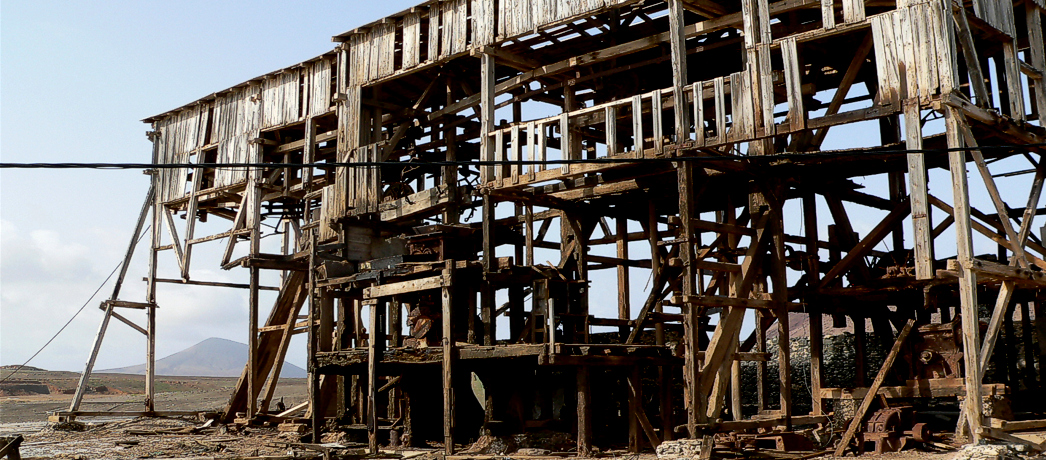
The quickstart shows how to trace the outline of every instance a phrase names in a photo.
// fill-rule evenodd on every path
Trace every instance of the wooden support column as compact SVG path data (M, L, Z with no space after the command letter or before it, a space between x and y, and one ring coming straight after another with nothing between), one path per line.
M459 203L460 199L458 192L458 166L453 163L457 161L457 131L458 127L456 125L450 127L444 131L444 138L446 142L446 148L445 159L449 164L443 167L442 176L442 181L447 191L448 206L443 213L443 222L449 224L455 224L459 223L460 217L460 207ZM448 78L446 92L446 104L449 105L454 102L451 85L451 79Z
M705 404L699 404L700 400L708 396L698 386L698 371L697 354L699 350L698 335L698 321L697 306L689 303L683 303L683 328L684 364L683 371L685 394L687 402L687 427L690 438L697 437L697 423L705 418ZM680 162L676 164L679 194L680 244L679 257L682 263L682 295L686 298L695 294L695 271L693 267L693 250L690 240L693 236L693 220L696 216L693 192L694 182L693 164L689 162ZM650 231L656 233L656 227L652 227Z
M481 125L480 132L480 140L481 148L480 157L481 161L492 161L494 157L494 143L490 135L494 128L495 120L495 66L494 57L489 54L483 53L479 55L481 67L480 120ZM480 166L481 174L481 182L485 183L494 180L494 165Z
M149 265L149 271L147 284L146 303L150 305L147 311L146 358L145 390L146 396L146 411L155 411L155 368L156 288L156 277L158 265L157 261L158 251L161 240L159 227L161 223L160 214L163 208L160 202L160 194L153 192L154 198L152 212L153 221L152 226ZM257 293L257 288L252 291ZM107 312L112 313L111 309ZM155 182L153 188L156 188Z
M576 368L577 413L577 457L588 457L591 453L592 427L591 401L590 376L590 368L584 364Z
M811 415L821 415L823 411L820 393L823 377L822 363L823 351L823 316L816 300L816 294L808 295L805 300L811 307L809 313L810 341L810 369L812 404L811 409ZM811 192L803 196L803 203L804 227L807 240L805 246L807 253L806 275L808 284L812 286L820 285L820 278L818 249L819 231L817 219L816 200L816 195Z
M911 202L916 278L921 280L934 278L933 266L934 256L931 215L928 200L928 182L927 169L923 152L916 152L907 154ZM923 145L920 110L918 99L913 97L904 101L904 112L906 139L906 148L910 150L921 150Z
M138 241L149 215L150 211L154 209L155 195L155 182L150 187L141 208L135 230L132 235L111 295L109 300L118 300L124 279ZM81 375L73 398L69 407L70 412L78 411L101 346L110 319L113 315L113 303L107 303L103 317L97 333L84 371ZM153 237L150 241L149 257L150 277L147 286L147 299L152 298L155 303L155 274L156 260L155 239L158 232L156 225L157 221L154 214L154 219L150 227Z
M687 54L684 29L685 25L685 18L681 0L669 0L669 18L671 58L673 89L675 133L675 144L680 144L689 138L689 121L688 108L684 88L689 82L687 75Z
M308 368L308 391L310 406L309 410L312 427L311 442L316 443L321 443L321 430L324 412L320 407L325 407L320 388L320 378L318 371L316 358L319 347L319 340L316 319L321 316L319 311L320 305L316 288L317 252L317 239L315 231L310 231L310 245L309 270L307 284L307 294L309 302L307 334ZM297 311L292 311L288 318L287 327L293 327L297 317ZM248 374L248 379L253 380L253 369L249 369ZM277 366L276 373L272 378L274 382L277 377L281 366ZM289 336L291 332L289 328L284 330L285 336ZM250 386L248 394L251 399L255 399L251 390ZM275 386L270 384L270 389Z
M378 431L379 427L378 414L378 399L379 395L378 372L378 364L383 356L385 347L384 312L386 306L384 298L370 300L370 315L368 341L368 354L367 369L368 375L367 422L369 454L378 454Z
M442 330L443 366L442 370L443 402L443 428L445 451L445 455L452 455L454 451L453 432L454 416L453 365L454 344L452 327L453 307L454 261L446 260L443 272L444 278L450 281L441 289L442 311Z
M617 265L617 272L618 298L618 318L626 320L631 319L630 308L630 292L629 269L628 265ZM623 210L619 210L616 220L616 241L617 257L622 260L628 260L628 231L627 218Z
M671 389L672 369L665 366L658 366L658 372L659 398L663 440L673 440L674 422L673 417L674 407ZM651 253L651 279L658 279L663 269L661 258L661 250L658 245L659 240L656 201L652 198L648 203L647 210L646 231ZM661 346L665 344L664 324L658 321L655 325L655 344ZM656 313L663 313L663 303L656 299L653 306ZM689 406L689 399L684 405ZM661 289L658 285L653 289Z
M258 370L259 366L258 331L260 268L253 264L249 269L250 273L248 335L248 383L247 418L251 420L257 413L257 399L261 389ZM251 228L249 257L253 257L260 253L261 227L261 203L259 185L259 170L253 169L249 172L248 186L250 197L246 204L249 208L247 221ZM253 148L259 148L256 144Z
M494 240L495 232L495 200L488 194L483 195L482 216L483 252L484 274L484 280L481 287L481 295L480 304L483 333L483 344L489 346L494 345L495 337L495 300L495 287L487 275L497 270L496 245Z
M778 327L778 363L780 386L780 413L786 430L791 430L791 378L789 320L787 307L781 307L775 310ZM786 260L784 234L783 212L781 212L779 201L771 204L778 210L773 215L771 228L773 232L771 269L770 278L773 284L773 290L770 297L779 305L784 305L788 303Z
M1046 72L1046 42L1044 38L1042 22L1042 13L1035 3L1027 0L1025 4L1026 12L1026 21L1028 32L1030 63L1036 69ZM1034 86L1032 102L1036 109L1040 126L1046 126L1046 76L1036 79L1030 79Z
M768 381L767 379L768 367L766 361L758 361L756 364L756 383L757 411L761 412L767 409L767 397L769 393ZM755 351L759 353L767 353L766 338L766 329L763 325L772 320L767 312L759 309L756 313L755 344Z
M965 406L971 442L978 443L980 436L978 430L982 425L981 369L978 357L979 327L976 274L970 267L973 257L970 209L967 181L966 154L962 151L954 150L949 152L949 167L951 171L956 233L957 257L960 263L959 278L959 292L961 309L964 353L966 395ZM949 149L956 149L964 147L959 119L950 107L945 109L946 135Z

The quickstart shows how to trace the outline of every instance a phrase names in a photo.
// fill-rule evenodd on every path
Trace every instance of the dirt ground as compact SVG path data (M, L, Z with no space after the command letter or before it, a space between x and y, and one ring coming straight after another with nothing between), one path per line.
M23 371L0 386L0 390L28 387L23 383L32 382L50 388L51 392L47 394L0 395L0 426L13 423L46 421L49 411L68 410L73 394L63 394L76 388L79 374L71 372L43 371ZM156 381L157 389L155 407L156 411L215 411L223 409L238 379L231 377L179 377L157 376ZM116 374L94 374L87 385L93 390L85 395L80 409L87 411L131 411L144 410L144 377L140 375ZM275 402L283 398L286 407L291 407L307 399L307 385L305 379L281 379L276 391ZM0 378L6 376L8 371L0 372ZM93 391L101 387L104 391Z
M67 410L79 375L67 372L30 371L8 380L0 389L9 395L0 396L0 437L20 434L25 437L20 450L23 459L45 459L116 460L149 458L158 459L245 459L322 458L322 451L327 450L333 458L360 458L366 456L363 445L335 435L325 435L323 445L304 444L300 434L279 432L273 428L208 425L195 418L164 418L96 417L80 419L81 424L57 425L46 422L49 411ZM156 410L216 411L223 408L236 382L235 378L157 377ZM81 410L141 410L143 406L144 377L138 375L98 374L88 383L93 391L85 396ZM446 458L438 446L427 448L384 452L382 457L421 460L460 460L471 459L494 460L557 460L574 454L556 453L542 457L524 456L515 453L495 454L466 453ZM921 460L970 459L960 452L908 450L904 452L879 455L863 455L861 459L890 459ZM774 453L769 451L717 452L716 458L726 459L753 458L788 460L819 458L811 453ZM288 407L306 400L307 388L305 379L285 379L278 388L276 400L282 398ZM608 451L599 453L599 458L618 458L630 460L658 460L653 452L636 455L621 451ZM49 394L9 394L37 392L42 385L49 389ZM1046 439L1046 433L1030 436L1039 443Z

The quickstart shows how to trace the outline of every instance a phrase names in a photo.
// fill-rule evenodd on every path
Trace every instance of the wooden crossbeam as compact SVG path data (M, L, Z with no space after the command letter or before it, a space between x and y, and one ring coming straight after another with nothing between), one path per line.
M910 200L906 198L902 202L898 203L892 211L856 245L848 251L846 256L841 260L825 275L820 284L820 288L825 288L837 278L850 269L857 261L862 258L893 230L894 224L908 215L911 211Z

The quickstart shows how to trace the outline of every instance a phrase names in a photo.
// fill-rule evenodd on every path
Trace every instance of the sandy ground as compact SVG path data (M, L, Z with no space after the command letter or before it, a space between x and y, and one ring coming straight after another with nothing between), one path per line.
M18 380L40 382L52 388L51 394L0 396L0 426L12 423L46 421L49 412L57 410L68 410L73 395L59 392L75 389L78 376L73 372L39 372L18 373ZM234 377L178 377L158 376L155 409L159 411L173 410L214 411L223 409L237 381ZM88 385L92 388L106 387L106 394L88 393L85 397L80 409L86 411L131 411L144 410L144 377L139 375L115 374L95 374ZM282 379L277 387L274 402L282 397L287 408L307 400L307 385L305 379Z
M67 426L50 424L46 421L49 411L67 410L73 395L61 392L76 387L75 373L42 371L18 376L23 381L49 385L55 393L17 396L0 396L0 436L22 434L25 438L20 450L22 458L99 460L152 458L156 459L257 458L318 458L316 447L303 445L301 436L293 433L281 433L272 428L207 425L195 418L156 418L102 417L80 418L81 425ZM216 411L223 408L237 380L231 378L157 377L156 410ZM104 394L87 394L81 410L99 411L116 410L130 411L144 409L143 376L99 373L91 382L92 389L104 385ZM470 458L489 460L525 459L532 460L553 460L561 457L526 457L515 455L466 454L444 459L440 449L413 449L399 452L387 451L385 457L421 460L458 460ZM276 401L282 397L287 407L306 400L307 386L304 379L287 379L277 388ZM364 446L335 435L326 435L323 441L333 449L334 457L361 458ZM957 458L957 452L934 452L911 450L900 453L861 456L865 459L924 459L941 460ZM799 453L769 455L764 451L719 455L715 457L731 459L743 458L786 459L801 458ZM600 458L620 458L630 460L657 460L653 452L636 455L621 451L601 453ZM1023 436L1041 443L1046 438L1046 432Z

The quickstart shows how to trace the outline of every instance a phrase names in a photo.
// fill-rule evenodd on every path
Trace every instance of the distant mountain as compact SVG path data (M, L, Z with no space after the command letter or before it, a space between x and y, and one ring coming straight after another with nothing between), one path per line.
M248 358L248 348L246 344L225 339L212 337L184 350L156 361L155 374L173 376L225 377L237 377L242 374ZM306 371L292 364L284 362L281 372L281 378L306 378ZM145 363L140 365L97 371L103 373L145 374Z

